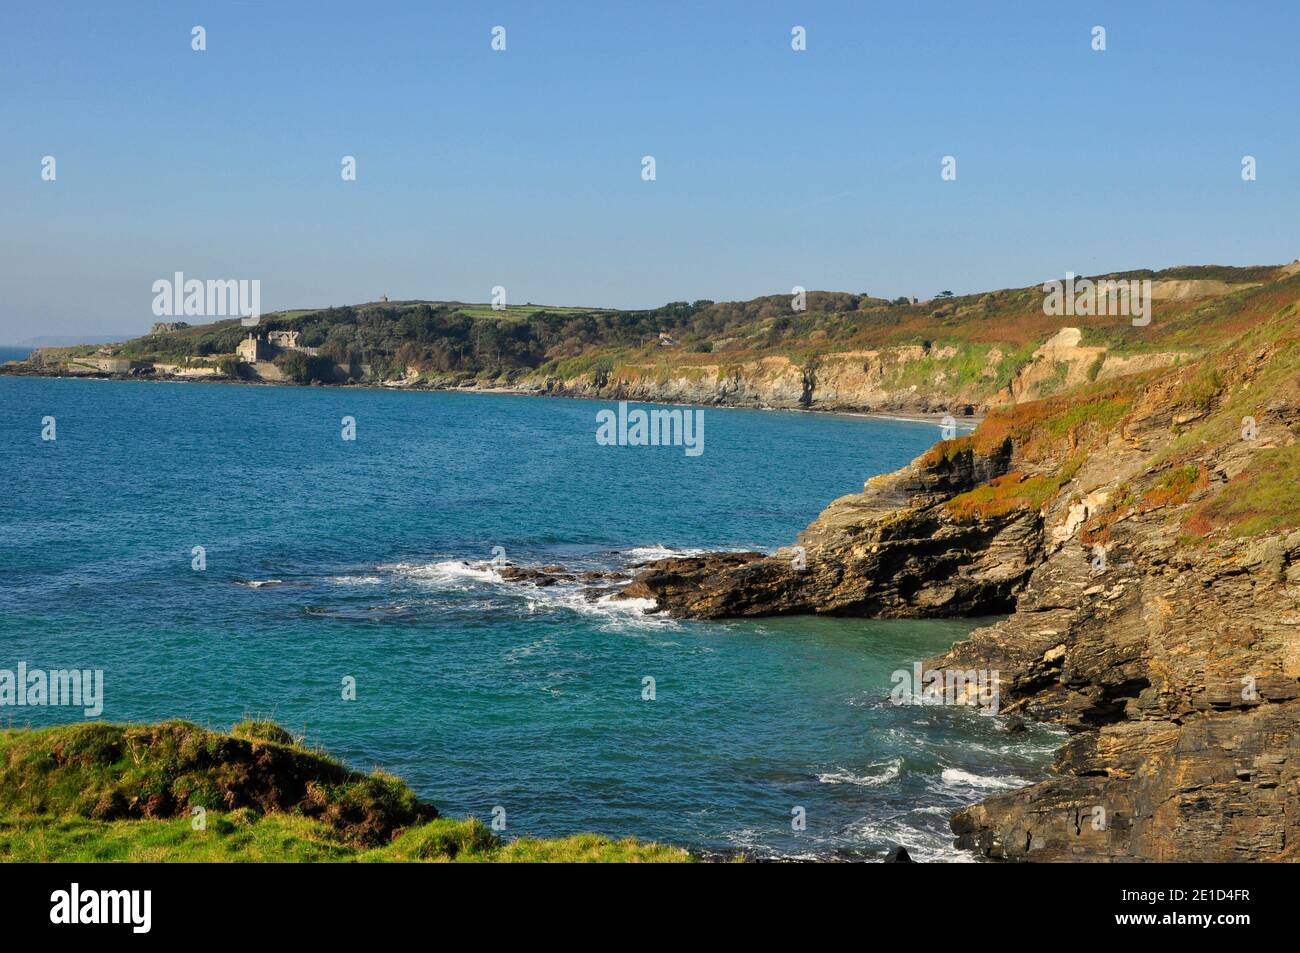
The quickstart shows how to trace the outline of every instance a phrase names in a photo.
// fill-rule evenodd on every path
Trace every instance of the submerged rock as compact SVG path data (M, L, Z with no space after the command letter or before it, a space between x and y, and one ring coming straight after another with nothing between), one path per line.
M551 586L562 580L572 580L572 576L564 571L563 567L550 566L540 569L508 565L499 567L495 571L502 580L509 582L530 583L539 587L546 587Z

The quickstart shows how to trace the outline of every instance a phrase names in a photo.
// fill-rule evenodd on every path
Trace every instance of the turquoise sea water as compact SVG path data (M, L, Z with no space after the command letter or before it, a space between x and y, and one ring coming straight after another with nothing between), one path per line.
M743 848L759 856L877 857L900 841L923 859L954 856L946 817L960 805L1040 776L1058 738L1039 729L1014 737L972 710L889 705L890 674L960 638L974 622L786 619L717 623L680 622L644 615L637 605L587 601L577 587L509 585L481 566L498 546L515 563L613 569L678 550L785 546L835 496L860 490L864 478L903 464L938 438L934 426L825 415L705 409L705 453L689 458L680 447L599 447L594 437L600 402L464 394L0 377L0 667L103 669L106 720L150 720L176 715L221 728L247 716L269 716L362 769L378 766L400 775L447 814L489 816L504 806L509 836L590 831L657 839L706 851ZM80 709L4 707L0 719L16 726L82 720ZM356 418L356 441L341 440L342 417ZM56 418L57 440L40 439L45 416ZM206 570L192 569L194 546L205 547ZM356 679L356 700L341 698L346 676ZM795 807L806 811L806 831L790 826ZM655 700L642 700L645 677L655 679Z

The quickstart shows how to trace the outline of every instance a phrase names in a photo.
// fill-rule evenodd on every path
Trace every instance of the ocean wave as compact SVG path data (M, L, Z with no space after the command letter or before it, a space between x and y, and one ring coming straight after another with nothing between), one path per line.
M795 851L769 844L767 839L770 835L769 831L747 828L740 828L724 832L721 836L732 848L750 858L765 860L796 861L817 861L827 859L834 851L834 843L822 843L822 838L808 837L809 846L802 850Z
M646 562L675 557L682 557L700 555L707 550L696 548L671 548L658 544L647 546L637 547L620 551L621 555L634 562Z
M941 777L944 783L951 786L961 786L989 790L1009 790L1023 786L1026 782L1019 779L991 777L978 775L956 768L945 768L942 772Z
M850 827L850 834L856 842L867 841L876 846L882 860L890 845L904 846L914 861L921 862L972 863L977 859L971 854L955 847L953 835L946 830L946 823L941 827L932 821L927 826L905 815L861 820Z
M665 616L648 615L657 607L653 599L616 599L612 593L591 598L591 588L587 583L563 579L550 586L539 587L526 580L514 581L504 579L489 563L450 559L426 563L401 562L378 566L377 571L390 573L417 583L451 591L465 591L488 586L500 593L524 600L524 610L531 615L559 611L566 611L588 616L601 617L621 627L629 625L658 628L677 626L676 622Z
M879 773L858 775L838 767L834 770L818 774L817 779L820 783L835 784L848 784L867 787L872 787L887 783L896 779L901 772L902 758L895 758L886 764Z
M803 846L771 843L771 831L741 828L723 832L720 838L731 847L754 859L788 861L868 860L882 861L893 846L904 846L914 861L936 863L973 863L978 859L969 852L958 849L946 823L947 808L917 818L910 813L876 818L863 818L830 835L816 835L809 831L800 835Z
M469 588L468 583L503 583L502 577L487 563L471 563L464 560L448 559L429 563L402 563L384 564L377 567L377 571L391 573L407 578L451 588Z
M1060 747L1066 736L1064 732L1054 732L1048 733L1044 732L1041 737L1027 737L1023 735L1008 735L1008 740L995 744L985 744L969 740L963 741L962 747L965 752L984 754L999 758L1050 755Z
M667 616L647 614L658 605L653 599L617 599L612 595L606 595L590 600L582 587L568 587L554 586L528 594L529 612L561 610L601 618L617 628L677 628L679 623Z

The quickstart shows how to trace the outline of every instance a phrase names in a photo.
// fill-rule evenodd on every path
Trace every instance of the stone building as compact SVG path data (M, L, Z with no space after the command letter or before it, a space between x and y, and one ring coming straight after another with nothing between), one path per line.
M273 360L276 355L287 350L297 351L314 356L318 353L318 349L299 345L300 331L273 330L268 332L265 338L257 336L254 332L250 332L248 338L240 342L236 348L236 354L240 360L249 363Z
M270 347L265 340L250 332L248 338L240 342L236 348L236 353L239 359L248 363L254 363L264 360L269 360L272 355Z

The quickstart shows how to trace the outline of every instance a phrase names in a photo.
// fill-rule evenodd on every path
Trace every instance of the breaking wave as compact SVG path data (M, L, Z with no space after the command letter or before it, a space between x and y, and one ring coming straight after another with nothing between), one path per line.
M866 787L872 787L887 783L898 778L901 772L902 764L902 758L896 758L891 761L879 772L860 775L856 775L849 771L839 768L831 771L818 774L817 779L820 783L835 784L848 784Z
M944 783L948 785L987 790L1009 790L1023 786L1025 782L1018 779L980 776L957 768L947 768L942 771L941 777Z

